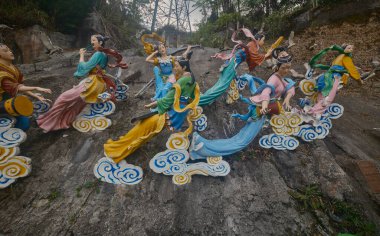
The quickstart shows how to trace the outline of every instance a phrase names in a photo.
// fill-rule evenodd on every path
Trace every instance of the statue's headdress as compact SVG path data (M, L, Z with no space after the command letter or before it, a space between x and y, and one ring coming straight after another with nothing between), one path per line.
M155 48L153 44L145 41L146 38L150 38L155 40L159 42L160 43L165 44L165 42L164 38L155 33L151 33L153 34L145 34L141 37L141 41L144 46L144 50L148 56L149 55L152 54L155 50Z

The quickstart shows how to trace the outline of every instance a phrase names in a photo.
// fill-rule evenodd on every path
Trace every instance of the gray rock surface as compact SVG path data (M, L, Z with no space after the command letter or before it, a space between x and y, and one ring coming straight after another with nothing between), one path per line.
M71 129L45 134L34 125L28 132L28 139L21 147L21 154L32 158L33 170L30 176L19 180L9 188L0 191L0 234L11 235L317 235L329 235L328 231L318 228L316 220L309 212L301 212L296 201L289 195L287 191L318 182L324 194L334 198L343 199L360 205L367 217L380 227L379 200L368 188L355 163L358 160L372 160L379 166L379 138L364 131L380 127L380 112L377 102L379 93L372 94L359 87L360 94L339 94L337 101L345 106L345 114L338 120L334 120L332 130L326 139L310 143L302 143L296 151L273 151L260 148L257 137L249 147L227 159L231 166L231 173L225 177L215 177L194 176L190 185L178 187L172 184L171 177L155 174L149 168L149 161L156 153L164 150L169 131L164 131L129 157L128 162L142 167L144 171L144 180L136 186L117 186L97 181L93 173L94 164L103 156L103 143L110 138L116 138L125 133L131 128L130 117L146 112L143 107L153 95L152 87L142 98L134 98L133 94L151 79L153 66L145 64L143 57L128 56L129 68L122 76L130 87L130 97L126 102L118 103L116 112L112 115L113 125L103 132L83 134ZM53 89L54 98L80 81L71 77L76 67L65 63L55 69L58 58L41 64L41 70L26 73L26 83L32 85L43 85ZM243 112L247 108L242 104L226 105L224 96L204 110L209 119L209 128L201 134L209 138L222 138L233 135L244 124L229 117L235 111ZM208 59L217 49L195 49L191 63L193 71L203 91L212 86L217 79L220 61ZM256 73L266 79L270 72L260 67ZM328 225L325 214L320 213L319 217ZM375 85L380 84L378 75L372 80ZM239 74L244 72L246 65L242 65Z

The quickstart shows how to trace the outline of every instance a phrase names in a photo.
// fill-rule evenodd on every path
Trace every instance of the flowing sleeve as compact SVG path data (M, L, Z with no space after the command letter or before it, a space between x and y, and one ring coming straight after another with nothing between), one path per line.
M80 62L78 65L77 70L74 74L75 77L82 77L87 75L92 69L96 67L96 65L100 64L102 60L104 57L103 53L99 52L95 52L90 59L86 62Z
M21 84L6 78L5 78L1 80L1 86L3 90L11 96L13 97L17 95L18 89Z
M277 81L274 77L274 75L273 75L268 79L267 84L268 86L263 89L261 93L251 97L250 100L254 103L260 103L263 101L268 101L270 100L270 96L272 92L272 90L270 86L273 86L274 88L277 86L276 81Z
M289 78L286 78L284 79L285 83L286 95L289 94L291 94L292 98L295 94L295 82Z
M293 85L290 89L289 88L286 94L291 94L292 98L295 94L295 89Z
M353 63L352 58L348 56L345 56L343 59L343 65L347 70L352 78L356 80L359 80L361 77L358 71Z
M157 100L157 106L159 114L163 114L164 113L168 110L170 109L174 102L175 93L175 89L171 89L163 98Z
M271 89L269 88L265 88L259 96L260 96L262 102L263 101L269 101L270 99Z

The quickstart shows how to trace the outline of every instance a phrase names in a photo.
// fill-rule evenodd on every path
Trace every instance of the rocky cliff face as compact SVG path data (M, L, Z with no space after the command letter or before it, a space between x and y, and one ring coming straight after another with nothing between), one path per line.
M16 59L16 63L32 64L33 63L49 60L52 56L54 54L63 50L61 49L68 49L74 46L75 37L70 35L66 35L58 32L51 32L44 28L38 25L33 26L25 29L19 29L17 30L9 28L10 29L4 29L0 31L0 36L1 42L7 44L13 51L15 55Z
M361 18L366 18L373 13L379 12L380 6L380 0L362 0L364 1L359 1L343 2L337 5L328 7L318 7L314 8L295 16L291 21L293 29L298 31L303 30L311 26L319 26L331 24L345 20L357 20Z
M194 176L190 185L179 187L172 184L171 177L155 174L149 168L149 161L156 153L164 150L169 131L165 131L133 154L127 161L144 169L144 180L136 186L119 186L98 182L93 174L93 166L103 155L103 143L110 138L116 138L125 133L131 128L130 117L145 113L143 106L153 94L153 88L141 98L134 98L133 94L152 78L152 66L146 64L143 57L128 56L129 68L122 76L130 88L130 98L125 102L116 104L117 110L111 117L113 125L103 132L83 134L72 129L45 134L34 125L28 132L28 139L21 147L22 154L32 158L33 170L30 176L19 180L11 187L0 191L0 234L11 235L230 235L336 235L341 230L326 212L302 209L302 204L289 195L289 191L303 189L312 184L318 184L323 196L350 202L380 229L380 197L369 188L357 165L358 160L370 160L380 170L379 149L380 140L378 131L380 111L377 103L380 92L380 81L378 75L372 78L362 87L352 83L338 95L337 102L345 106L345 114L334 123L328 138L310 143L302 143L296 151L281 151L265 150L258 146L258 137L243 151L225 159L231 164L231 172L228 176L219 178ZM56 58L49 61L37 63L38 71L27 65L22 67L26 74L26 83L30 85L42 85L53 89L54 98L80 81L71 77L75 69L68 58ZM204 110L209 120L209 128L202 134L209 138L226 138L236 133L243 124L229 116L235 111L244 112L246 107L241 104L226 105L224 96ZM206 48L195 50L191 63L202 92L216 83L220 62L209 58L218 50ZM306 33L296 37L298 43L292 50L295 56L294 68L303 73L304 53L314 54L308 50L311 38ZM343 39L334 42L335 32L325 28L323 36L315 36L323 42L343 43ZM370 60L366 61L367 56L357 58L354 53L354 60L361 67L370 66ZM270 73L269 69L260 68L255 73L266 80ZM366 51L366 47L359 43L356 52ZM358 25L351 25L345 30L353 30ZM240 68L242 74L246 69L245 65ZM319 45L315 50L322 49L324 45ZM339 30L340 25L331 30ZM375 50L374 56L380 52Z

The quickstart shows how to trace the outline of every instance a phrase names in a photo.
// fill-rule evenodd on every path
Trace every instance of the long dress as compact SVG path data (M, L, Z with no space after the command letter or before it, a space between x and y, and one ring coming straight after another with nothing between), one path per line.
M220 73L218 81L209 89L204 93L202 94L200 99L199 106L206 106L211 104L212 103L219 97L229 88L231 81L235 78L237 74L236 69L245 59L246 57L246 53L242 50L241 49L236 52L235 56L228 60L225 65L223 65L221 73Z
M199 106L205 106L209 105L215 101L219 97L229 88L232 81L237 75L236 70L239 65L244 61L246 61L249 67L249 70L252 71L258 66L262 64L265 59L265 55L259 53L259 45L257 40L253 40L246 45L236 45L242 47L242 49L238 49L233 56L232 55L228 56L223 54L216 54L214 57L222 59L227 59L226 64L222 68L218 81L209 89L205 93L201 95Z
M176 130L179 130L182 126L186 119L188 111L191 109L195 109L199 101L199 87L197 83L190 84L191 77L181 77L173 86L173 87L164 97L157 100L157 108L158 114L155 115L140 121L126 134L115 141L109 139L104 145L104 152L106 156L113 159L113 161L117 163L126 158L145 143L161 132L166 125L172 127Z
M88 103L97 103L102 101L98 97L98 95L106 91L106 84L102 77L108 61L107 55L105 53L96 51L87 62L80 62L78 65L77 70L74 74L75 77L81 77L88 76L79 83L79 84L71 89L66 91L59 96L50 110L46 113L40 116L37 121L38 125L46 132L56 130L69 128L78 115Z
M0 63L0 101L4 101L10 98L17 96L19 86L23 84L23 75L17 67L13 65L7 66ZM30 120L28 117L24 116L18 116L14 118L16 118L16 122L15 127L21 129L25 131L29 129L30 125Z
M292 80L278 77L275 73L268 80L266 84L262 81L260 86L256 89L254 83L250 83L250 89L253 95L250 99L245 99L246 103L250 103L248 115L232 115L247 122L246 124L237 134L230 138L224 139L209 140L201 136L196 131L193 135L193 139L190 148L190 158L194 160L199 159L206 159L207 157L224 156L230 155L243 149L249 145L261 130L265 121L265 116L261 116L258 112L257 106L261 106L263 101L270 101L270 103L277 102L277 100L283 96L286 96L289 92L292 96L295 94L294 83Z
M321 115L333 102L341 83L346 84L348 79L347 73L356 80L360 80L360 75L353 63L351 56L345 54L341 54L333 61L332 65L327 72L326 72L317 79L316 89L318 93L315 105L306 113L313 115Z
M152 99L152 100L156 100L165 96L172 87L175 82L175 78L173 74L173 71L174 57L169 57L165 60L164 60L160 58L156 58L154 62L155 66L153 70L155 79L155 95Z

